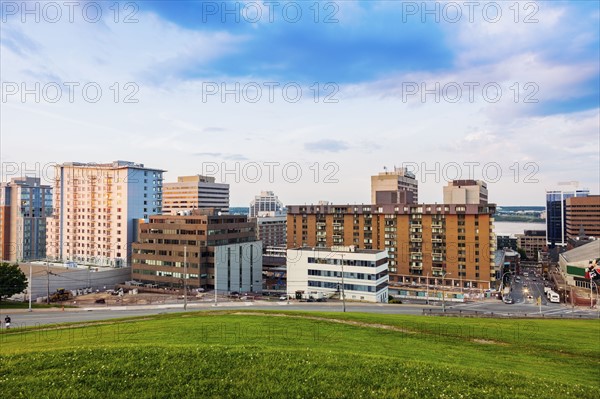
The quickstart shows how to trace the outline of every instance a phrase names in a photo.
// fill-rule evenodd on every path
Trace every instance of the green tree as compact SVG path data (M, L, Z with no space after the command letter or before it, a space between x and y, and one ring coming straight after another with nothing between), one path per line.
M517 248L517 252L520 254L520 258L522 261L526 261L528 260L525 249L521 248Z
M12 265L4 262L0 264L0 300L22 292L26 289L28 284L26 275L20 270L17 264Z

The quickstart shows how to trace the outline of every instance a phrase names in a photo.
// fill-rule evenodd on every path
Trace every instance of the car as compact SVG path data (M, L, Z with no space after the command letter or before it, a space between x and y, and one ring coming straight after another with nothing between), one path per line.
M310 298L306 300L308 301L306 302L315 302L315 299L311 298Z
M528 300L532 300L533 298L533 296L532 295L528 295L527 298Z
M320 302L325 302L327 301L326 298L319 298L315 301Z
M503 298L503 302L506 304L513 304L514 302L513 298L510 296L506 296Z
M286 296L280 296L279 299L280 301L284 301L288 299Z

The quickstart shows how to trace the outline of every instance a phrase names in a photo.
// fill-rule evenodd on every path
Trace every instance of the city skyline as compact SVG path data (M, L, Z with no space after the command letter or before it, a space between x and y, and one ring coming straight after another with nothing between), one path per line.
M488 185L491 203L503 205L543 205L546 191L562 181L577 180L592 193L600 192L599 121L598 6L592 2L532 2L511 8L512 3L488 2L501 10L498 18L476 6L471 23L461 2L458 11L439 4L430 15L416 2L379 2L289 2L271 10L261 2L229 2L230 9L221 9L222 2L134 2L75 7L72 15L39 5L38 15L23 13L19 3L3 2L1 50L2 86L2 117L0 121L2 181L22 175L12 170L74 161L103 163L123 159L166 170L164 182L174 182L178 176L198 174L215 176L217 182L231 184L231 206L244 206L258 191L274 190L285 204L301 204L324 200L334 203L369 203L369 177L395 166L412 168L419 182L419 203L442 203L442 188L450 179L483 179Z

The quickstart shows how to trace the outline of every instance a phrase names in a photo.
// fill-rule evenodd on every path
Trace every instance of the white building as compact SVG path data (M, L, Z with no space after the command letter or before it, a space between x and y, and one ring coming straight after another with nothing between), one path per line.
M176 215L180 212L190 211L194 209L213 208L219 209L223 213L229 213L229 203L230 197L229 184L221 183L216 183L215 178L201 175L195 175L193 176L179 176L176 183L165 183L163 186L163 205L162 210L164 215Z
M163 170L146 168L141 164L124 161L115 161L107 164L83 163L70 162L55 166L53 194L53 216L47 219L47 255L50 260L71 261L92 265L121 267L130 263L131 243L137 239L137 219L147 219L151 215L161 213L162 203L162 178Z
M306 247L287 250L287 293L293 297L298 293L303 295L330 296L342 290L342 278L346 300L388 303L388 251L357 249L353 246L345 247L319 248Z
M278 198L272 191L262 191L260 195L256 196L250 203L249 212L249 217L253 218L258 216L263 212L275 212L275 214L280 214L283 210L283 204Z

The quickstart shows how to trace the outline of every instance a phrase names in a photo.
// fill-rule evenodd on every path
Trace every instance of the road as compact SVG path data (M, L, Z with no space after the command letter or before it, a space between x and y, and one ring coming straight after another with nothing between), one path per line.
M11 310L12 327L27 327L70 322L83 322L159 314L183 312L183 304L171 305L149 305L114 307L110 308L105 307L60 309L34 309L33 313L26 310ZM187 311L244 310L291 310L319 312L323 311L342 312L342 303L337 301L324 303L284 302L258 302L220 302L217 307L209 303L194 303L188 305ZM479 302L455 304L445 306L449 310L475 311L500 316L530 316L540 314L540 307L521 298L519 302L512 304L505 304L499 300L488 300ZM347 303L346 308L347 312L362 312L380 314L390 314L423 315L423 309L433 309L439 312L441 308L440 304L431 305L417 304L381 304ZM574 317L595 318L600 314L595 310L580 308L573 309L564 305L547 303L542 305L542 312L543 316L560 317ZM7 310L2 310L2 319Z

